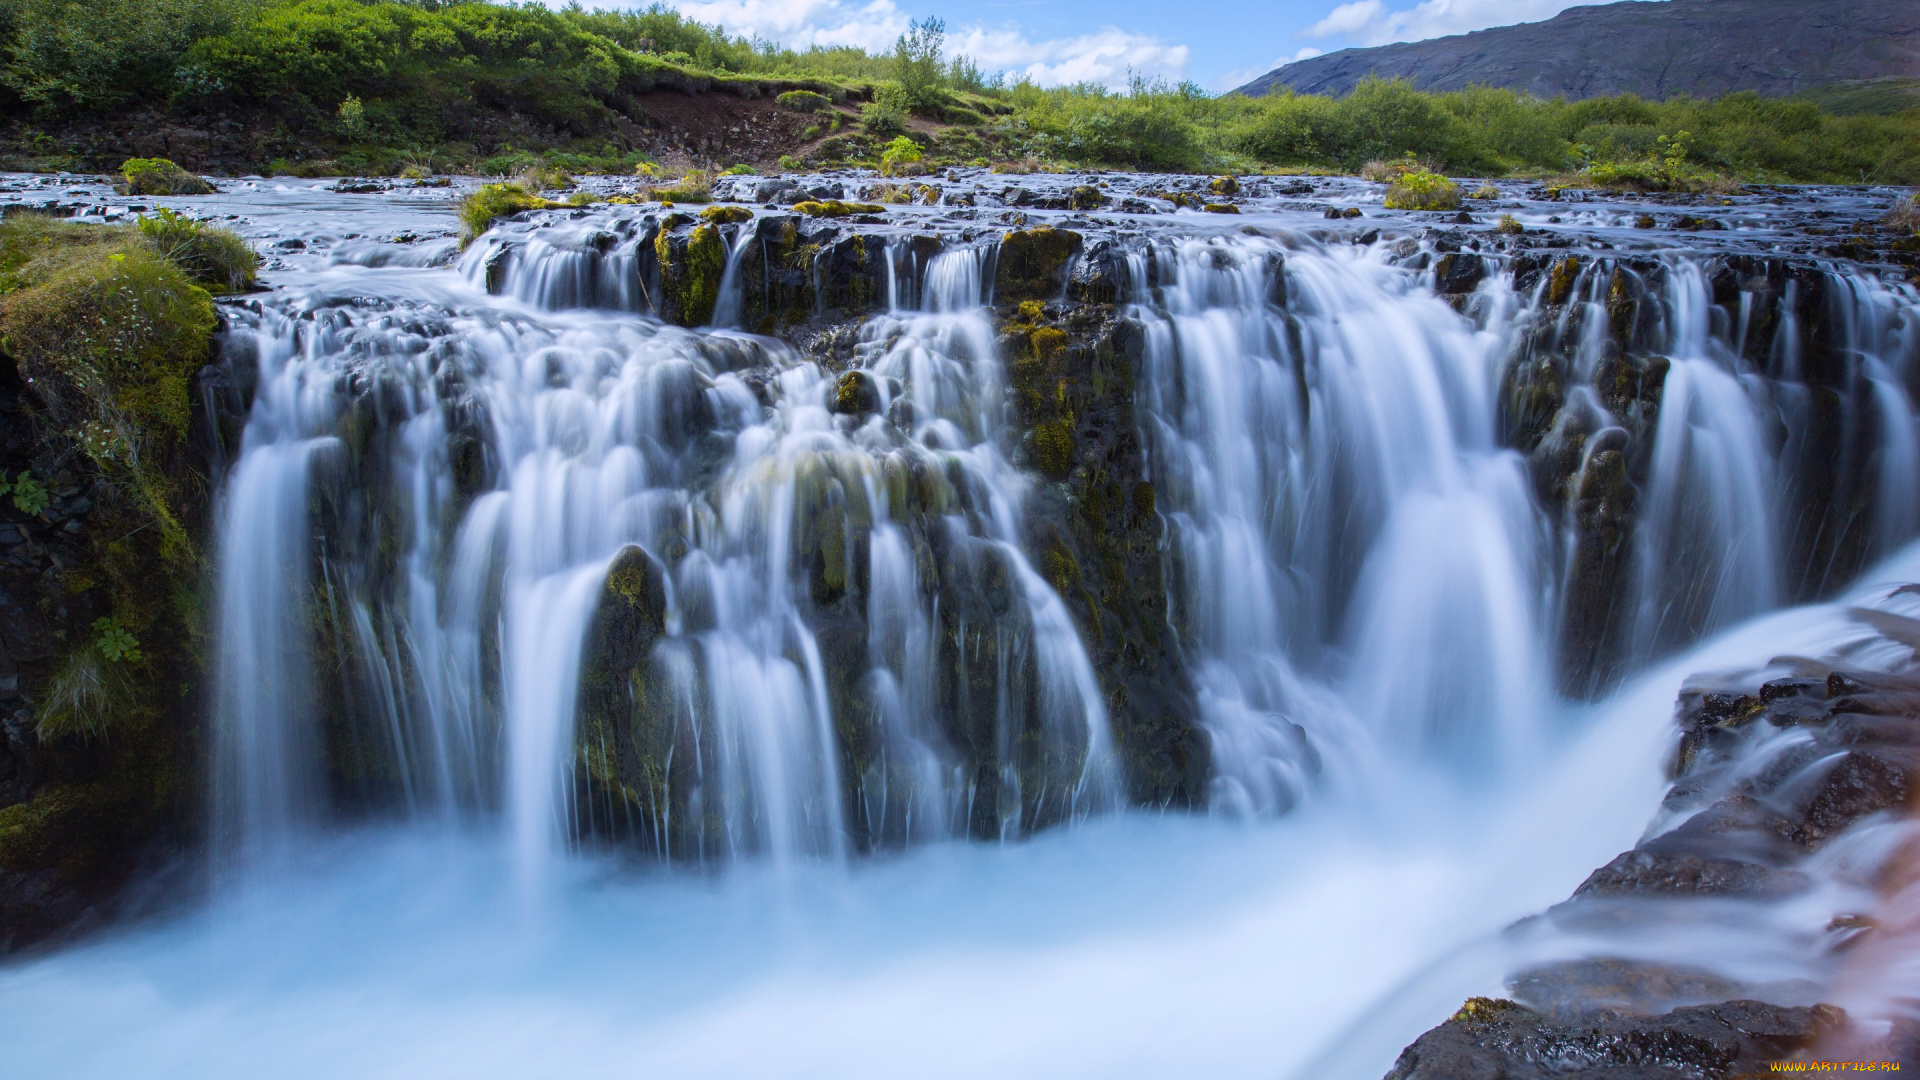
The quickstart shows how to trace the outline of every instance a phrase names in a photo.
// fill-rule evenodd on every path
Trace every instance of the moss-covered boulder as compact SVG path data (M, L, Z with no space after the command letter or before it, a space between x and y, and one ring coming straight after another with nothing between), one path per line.
M1026 230L1008 232L1002 237L996 262L994 292L996 303L1011 304L1026 300L1051 300L1062 296L1072 260L1082 251L1084 240L1080 233L1044 225Z
M162 158L136 158L127 160L121 167L122 185L117 185L124 194L146 196L190 196L214 194L215 188L201 177L189 172L170 160Z

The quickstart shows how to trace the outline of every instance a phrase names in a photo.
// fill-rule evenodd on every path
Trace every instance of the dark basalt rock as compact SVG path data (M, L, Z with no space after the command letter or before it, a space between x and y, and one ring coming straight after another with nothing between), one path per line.
M1420 1037L1401 1054L1386 1080L1617 1080L1715 1080L1766 1071L1767 1065L1809 1046L1844 1020L1839 1011L1826 1006L1787 1008L1750 1000L1680 1008L1658 1016L1635 1016L1606 1011L1577 1018L1553 1019L1510 1000L1473 998L1448 1022Z
M1487 275L1483 260L1477 255L1453 253L1444 255L1434 266L1435 290L1444 295L1461 295L1473 292Z

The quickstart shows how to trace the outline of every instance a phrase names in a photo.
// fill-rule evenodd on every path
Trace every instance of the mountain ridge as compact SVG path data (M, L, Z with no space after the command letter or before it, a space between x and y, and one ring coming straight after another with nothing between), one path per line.
M1842 5L1806 0L1625 0L1617 3L1569 8L1550 19L1413 42L1343 50L1283 65L1232 91L1256 97L1289 87L1300 93L1343 95L1368 76L1409 79L1421 90L1447 91L1483 84L1550 97L1579 98L1626 93L1659 100L1684 94L1705 98L1744 89L1778 97L1833 83L1920 76L1920 15L1911 0L1856 0Z

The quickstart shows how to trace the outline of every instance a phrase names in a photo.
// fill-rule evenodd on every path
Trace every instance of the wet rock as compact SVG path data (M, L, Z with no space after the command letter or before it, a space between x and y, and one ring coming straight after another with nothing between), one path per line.
M854 370L843 373L835 383L830 403L832 411L844 415L858 416L879 411L881 394L871 375L865 371Z
M1767 1066L1813 1044L1844 1021L1841 1012L1830 1007L1788 1008L1749 1000L1680 1008L1659 1016L1645 1017L1606 1012L1564 1021L1552 1019L1512 1001L1474 997L1448 1022L1424 1035L1403 1051L1386 1080L1560 1080L1566 1078L1632 1077L1639 1080L1713 1080L1766 1071Z
M1108 240L1094 241L1083 256L1073 264L1067 290L1070 299L1078 302L1105 304L1116 304L1126 295L1129 284L1127 260L1124 253Z
M1741 997L1745 987L1706 971L1648 962L1613 958L1600 958L1549 964L1524 971L1511 981L1511 991L1518 1002L1550 1017L1565 1019L1593 1016L1605 1012L1645 1016L1661 1015L1677 1008L1731 1001Z
M997 303L1006 304L1026 300L1050 300L1062 295L1071 261L1082 251L1084 240L1078 232L1045 226L1039 226L1028 230L1008 232L1003 236L996 259L994 295Z
M1686 853L1672 853L1650 850L1637 850L1625 852L1589 876L1576 891L1575 896L1672 895L1776 896L1798 891L1808 884L1803 875L1777 871L1758 863Z
M1458 295L1472 293L1486 276L1484 260L1478 255L1453 253L1442 256L1434 267L1435 289L1443 295Z

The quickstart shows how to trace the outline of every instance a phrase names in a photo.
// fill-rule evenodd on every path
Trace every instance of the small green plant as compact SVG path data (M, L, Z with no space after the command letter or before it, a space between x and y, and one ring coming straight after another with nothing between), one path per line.
M50 496L43 484L30 473L24 471L7 488L11 490L13 503L18 510L29 515L39 515L50 503Z
M198 195L213 194L214 188L200 177L188 172L169 159L159 158L134 158L124 162L120 170L123 176L125 193L129 195L160 196Z
M778 95L775 100L777 105L792 111L807 113L824 111L832 107L831 99L821 94L804 90L793 90Z
M1416 169L1405 173L1390 184L1385 195L1384 206L1388 209L1433 211L1458 209L1463 201L1458 186L1445 176L1422 169Z
M138 663L143 659L138 640L123 626L117 617L107 616L94 621L95 645L102 657L112 663Z
M649 198L663 202L705 203L712 200L711 179L706 173L693 170L669 187L655 188L648 192Z
M724 170L720 175L757 175L757 171L754 167L744 164L736 164Z
M883 150L880 157L882 175L905 175L919 170L910 166L918 166L924 157L920 145L902 134L894 138Z
M784 171L793 172L801 171L804 167L804 162L791 155L782 155L778 160L779 167Z
M1478 200L1491 200L1500 198L1500 189L1491 183L1484 183L1474 190L1469 197Z
M1518 235L1524 233L1524 228L1518 220L1511 214L1502 214L1498 220L1495 231L1503 235Z
M369 133L369 127L364 106L360 98L353 94L348 94L341 103L336 111L336 123L343 134L356 141L365 139Z

